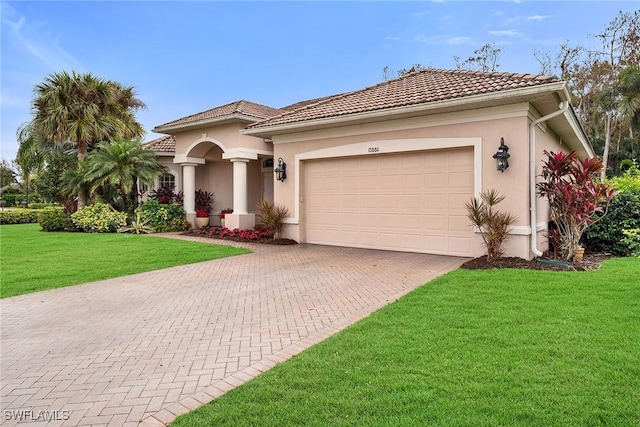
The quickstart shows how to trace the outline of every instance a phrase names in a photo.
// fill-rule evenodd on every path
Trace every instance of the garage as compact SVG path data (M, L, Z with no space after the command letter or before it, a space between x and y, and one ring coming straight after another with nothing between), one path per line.
M469 147L450 149L417 151L389 154L376 154L303 161L304 189L302 193L303 221L307 243L464 256L472 256L473 230L466 216L465 204L473 195L473 149Z

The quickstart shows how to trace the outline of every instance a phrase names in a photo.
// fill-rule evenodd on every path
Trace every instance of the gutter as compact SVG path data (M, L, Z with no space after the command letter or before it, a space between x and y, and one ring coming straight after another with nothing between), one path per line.
M568 100L560 102L559 110L537 119L530 124L529 131L529 148L530 164L529 168L530 176L530 216L531 238L531 250L538 258L544 254L537 249L537 224L536 191L535 156L536 149L535 138L535 127L539 124L559 115L567 113L570 104Z

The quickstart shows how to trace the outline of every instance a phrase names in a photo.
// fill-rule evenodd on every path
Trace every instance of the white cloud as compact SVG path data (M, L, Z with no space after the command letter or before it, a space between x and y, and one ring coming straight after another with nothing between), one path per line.
M534 15L527 17L527 20L534 21L542 21L548 19L552 17L551 15Z
M469 37L461 36L457 36L459 37L451 37L446 40L447 44L469 44L473 42L473 39Z
M396 36L386 36L384 39L384 40L395 41L401 40L400 37Z
M57 71L63 69L76 69L81 68L79 61L61 47L58 36L47 34L43 29L44 25L33 24L23 15L22 15L6 2L2 2L0 6L2 13L2 31L5 37L9 39L19 51L30 57L35 58L52 71Z
M492 30L488 32L490 35L499 36L506 36L515 37L522 36L522 33L519 32L514 30Z
M413 40L414 42L426 45L432 45L439 44L437 45L448 44L469 44L473 43L473 39L469 37L463 36L456 36L442 35L428 36L421 34L414 37Z

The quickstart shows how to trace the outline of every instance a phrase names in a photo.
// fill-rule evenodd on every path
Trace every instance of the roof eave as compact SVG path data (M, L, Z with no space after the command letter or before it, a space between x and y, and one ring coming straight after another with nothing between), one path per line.
M229 123L254 123L263 120L263 119L244 114L234 113L228 115L181 124L171 125L166 126L162 125L153 128L152 131L157 133L172 134L182 131L202 128L205 127L214 126Z
M529 97L545 93L557 92L564 89L564 82L555 82L537 86L503 91L487 94L481 94L446 100L429 102L415 105L388 108L334 117L316 119L263 127L244 129L239 132L243 134L267 138L275 135L336 126L343 126L356 122L376 121L383 117L387 120L403 116L417 115L426 111L449 110L461 110L462 105L468 108L471 105L498 101L504 99Z

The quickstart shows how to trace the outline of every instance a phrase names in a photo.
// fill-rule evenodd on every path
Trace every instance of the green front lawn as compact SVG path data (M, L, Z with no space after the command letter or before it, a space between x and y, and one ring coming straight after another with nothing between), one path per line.
M128 234L113 234L41 232L39 224L0 225L0 297L6 297L48 289L61 287L175 266L248 253L248 250L206 243L184 241L151 236Z
M557 272L520 270L456 271L429 283L342 332L315 346L207 405L178 418L173 426L471 426L552 426L585 425L640 426L640 259L609 259L599 270L590 272Z

